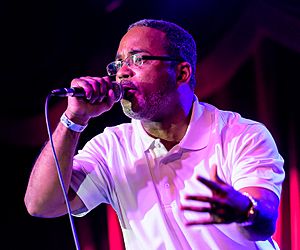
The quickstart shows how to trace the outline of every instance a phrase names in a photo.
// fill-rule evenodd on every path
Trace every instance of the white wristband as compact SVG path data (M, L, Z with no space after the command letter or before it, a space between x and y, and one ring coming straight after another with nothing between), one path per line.
M77 132L81 132L88 126L86 125L80 125L75 123L68 119L68 118L65 114L64 112L60 119L60 121L64 126L73 131Z

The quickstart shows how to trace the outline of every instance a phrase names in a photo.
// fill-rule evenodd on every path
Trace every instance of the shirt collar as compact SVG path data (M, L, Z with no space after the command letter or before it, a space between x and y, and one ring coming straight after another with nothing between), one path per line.
M191 119L186 132L183 138L179 144L180 147L190 150L199 150L205 148L208 144L211 132L212 122L213 118L212 117L212 113L207 110L205 103L200 103L196 95L194 97L194 102L192 108L192 112ZM134 131L137 131L145 150L147 150L152 146L156 139L148 135L144 129L142 125L140 120L132 119L132 123Z
M132 119L133 131L137 131L138 137L139 137L141 142L143 146L145 151L149 149L153 144L155 142L155 138L154 138L147 134L147 133L144 129L142 125L140 120Z
M192 111L191 119L186 132L183 138L179 144L181 148L192 150L199 150L205 148L208 144L212 128L213 115L208 109L205 103L200 103L196 95L195 96Z

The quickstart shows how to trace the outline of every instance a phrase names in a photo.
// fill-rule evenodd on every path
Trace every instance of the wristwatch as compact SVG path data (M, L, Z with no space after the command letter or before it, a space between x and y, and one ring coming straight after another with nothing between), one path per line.
M255 218L256 217L258 212L257 207L258 206L257 202L251 195L246 192L241 193L250 200L250 205L247 212L247 218L244 222L238 223L242 226L249 226L253 225Z

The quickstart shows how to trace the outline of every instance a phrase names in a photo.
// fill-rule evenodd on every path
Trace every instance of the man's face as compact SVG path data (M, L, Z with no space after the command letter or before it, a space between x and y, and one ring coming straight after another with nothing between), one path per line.
M176 75L175 68L170 66L171 62L167 61L151 60L145 60L141 66L129 65L124 64L118 72L116 77L117 81L121 81L125 92L124 97L121 101L122 107L125 114L132 118L144 120L159 121L169 114L172 108L175 109L172 103L175 99L176 91ZM164 33L156 29L145 27L134 27L126 33L120 42L117 54L117 59L123 60L134 54L148 55L153 56L169 56L164 47L166 39Z

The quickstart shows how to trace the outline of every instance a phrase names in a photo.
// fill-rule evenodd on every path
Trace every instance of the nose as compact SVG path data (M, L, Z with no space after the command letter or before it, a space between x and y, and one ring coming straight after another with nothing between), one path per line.
M116 76L119 80L126 79L127 79L133 76L134 74L134 73L129 66L125 63L124 63L120 69L118 71L116 75Z

